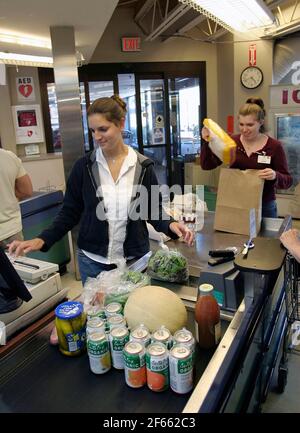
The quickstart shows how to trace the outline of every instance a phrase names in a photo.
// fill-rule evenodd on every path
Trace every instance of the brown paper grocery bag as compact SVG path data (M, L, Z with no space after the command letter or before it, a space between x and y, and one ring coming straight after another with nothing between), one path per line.
M256 236L260 230L261 222L261 206L264 181L258 177L258 170L245 170L222 168L220 173L215 214L214 229L237 234L249 235L249 212L252 207L256 212Z

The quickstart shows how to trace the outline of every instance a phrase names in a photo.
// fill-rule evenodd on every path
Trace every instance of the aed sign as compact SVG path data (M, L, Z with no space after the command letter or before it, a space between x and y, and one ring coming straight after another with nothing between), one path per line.
M32 77L17 77L16 80L16 84L18 99L20 101L31 101L35 100L35 95L33 79Z
M141 38L139 37L124 37L121 39L122 45L122 51L125 52L132 52L141 51Z

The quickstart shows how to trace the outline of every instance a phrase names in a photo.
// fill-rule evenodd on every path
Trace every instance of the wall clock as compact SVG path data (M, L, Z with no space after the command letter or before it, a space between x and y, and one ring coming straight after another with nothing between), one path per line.
M243 86L248 89L254 89L258 87L263 81L263 75L262 70L255 66L248 66L242 71L240 79Z

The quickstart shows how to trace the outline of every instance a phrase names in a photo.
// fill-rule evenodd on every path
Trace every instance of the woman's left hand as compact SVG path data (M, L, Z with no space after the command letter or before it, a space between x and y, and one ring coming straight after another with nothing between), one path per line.
M190 246L192 246L195 238L194 232L189 229L182 223L176 222L172 222L169 226L170 230L176 234L180 237L183 237L184 242L185 242Z
M267 169L259 170L258 172L258 176L262 179L269 180L271 181L276 179L276 173L273 169L269 168L265 168Z

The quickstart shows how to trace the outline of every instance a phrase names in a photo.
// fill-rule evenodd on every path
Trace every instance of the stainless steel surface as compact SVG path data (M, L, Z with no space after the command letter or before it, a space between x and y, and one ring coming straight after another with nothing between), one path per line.
M51 26L50 28L55 82L55 87L57 99L59 121L62 144L62 150L65 178L67 180L73 165L78 158L84 155L84 135L82 123L81 112L79 88L79 83L75 45L74 30L73 26ZM72 238L73 250L76 251L75 245L76 231L72 231ZM75 257L75 266L76 278L80 280L77 261Z
M283 222L283 218L263 218L262 220L260 236L261 236L261 232L263 237L278 237L278 233Z
M236 247L239 253L244 246L244 243L248 241L248 236L217 231L214 230L213 225L215 212L205 212L203 229L196 233L194 245L190 247L186 244L182 242L169 240L166 244L169 248L178 249L188 260L190 275L198 277L202 268L207 266L209 257L208 250L225 249L229 247ZM283 218L263 218L259 237L278 237L279 230L283 222ZM155 241L150 241L151 250L154 252L159 249L159 244Z
M292 228L292 219L291 215L287 215L284 219L279 229L278 234L278 238L280 238L281 234L286 231Z
M79 88L79 84L76 55L74 32L73 26L52 26L50 29L52 48L55 83L55 87L57 98L59 122L62 142L62 149L65 175L66 180L74 163L79 157L84 155L84 136L82 124Z
M177 249L187 258L189 266L189 271L190 275L198 277L202 268L206 267L209 258L208 254L209 250L221 249L225 249L228 247L236 247L240 251L245 241L248 240L247 236L216 231L213 229L214 217L214 212L206 212L204 218L204 225L202 230L196 233L194 245L190 248L186 243L171 240L166 243L167 247ZM153 252L160 248L157 241L151 241L150 244Z

